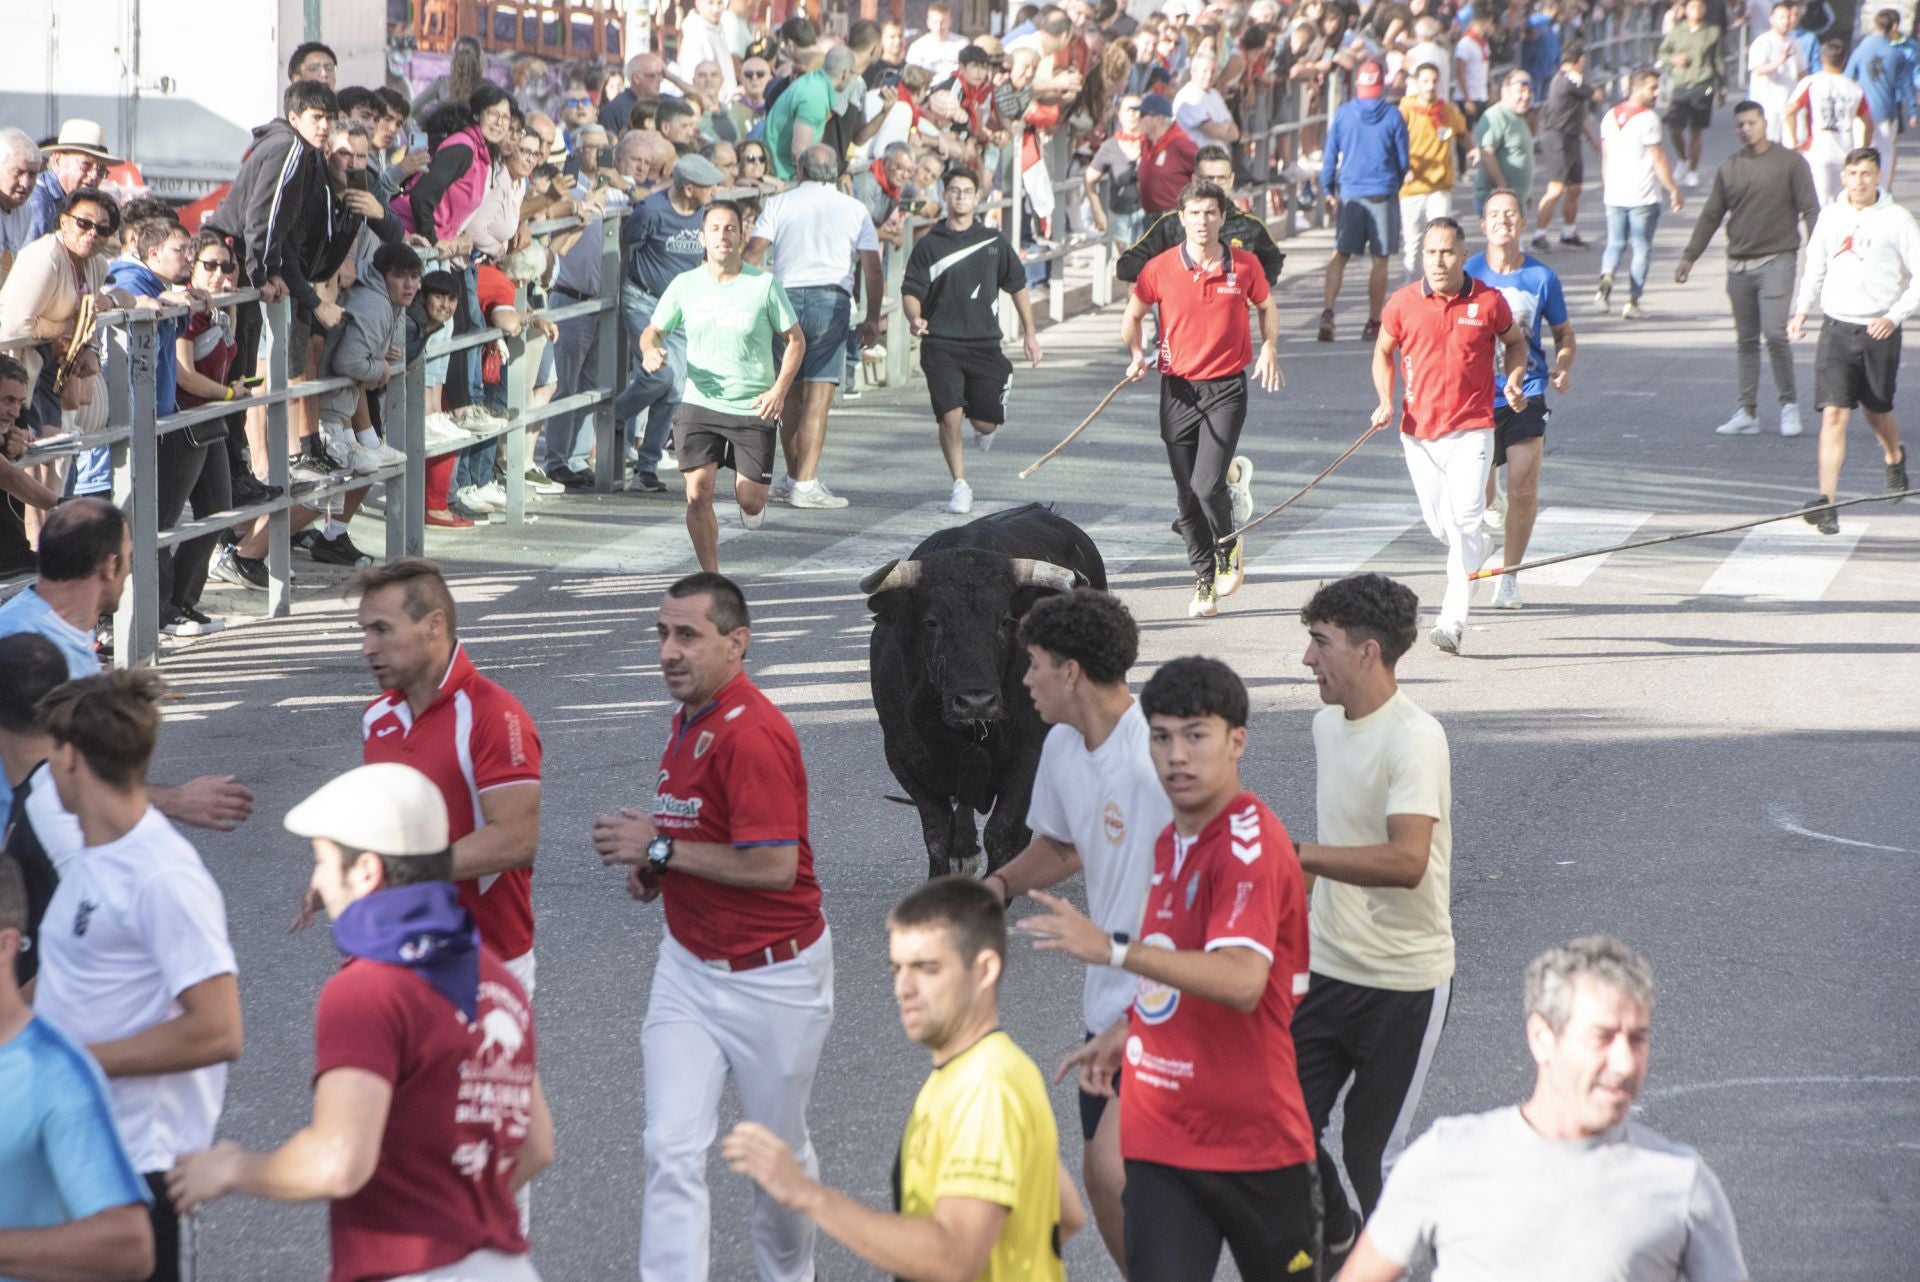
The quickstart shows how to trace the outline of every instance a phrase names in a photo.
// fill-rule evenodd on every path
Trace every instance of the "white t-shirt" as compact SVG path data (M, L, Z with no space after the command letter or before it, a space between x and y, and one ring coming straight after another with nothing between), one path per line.
M796 187L769 200L756 224L753 237L771 242L768 267L787 290L831 285L851 293L857 252L880 250L871 215L862 203L822 182L803 182Z
M26 814L34 834L57 874L64 877L72 860L84 850L85 842L78 818L61 805L49 765L43 762L29 775Z
M1749 96L1776 111L1783 105L1806 72L1798 46L1794 41L1765 28L1749 47L1747 62L1749 73ZM1772 64L1781 58L1782 53L1788 54L1787 60L1770 74L1760 75L1754 69Z
M1349 721L1339 705L1326 706L1316 714L1312 726L1317 768L1317 844L1350 847L1376 845L1388 841L1387 817L1398 813L1434 818L1426 872L1417 888L1361 887L1318 876L1312 891L1310 916L1311 970L1335 979L1366 987L1415 992L1432 990L1453 976L1455 955L1450 913L1451 801L1449 748L1442 726L1400 691L1366 717Z
M1732 1209L1717 1178L1696 1152L1631 1121L1594 1140L1549 1141L1533 1129L1516 1106L1485 1113L1440 1119L1398 1159L1366 1228L1376 1250L1409 1269L1432 1257L1434 1282L1672 1282L1747 1282Z
M1097 750L1089 752L1080 733L1069 725L1054 725L1045 740L1026 819L1035 834L1075 846L1084 868L1090 918L1103 929L1139 936L1158 838L1172 820L1171 805L1155 771L1149 751L1149 727L1136 701ZM1083 1014L1088 1032L1102 1031L1124 1015L1137 993L1137 977L1106 966L1089 966L1083 993Z
M1859 129L1865 98L1862 86L1846 76L1822 70L1804 78L1795 87L1789 100L1789 118L1796 132L1795 143L1802 151L1817 153L1830 160L1837 159L1858 145ZM1805 114L1796 117L1790 113L1805 108Z
M1423 65L1433 65L1438 69L1439 79L1437 98L1444 103L1453 99L1453 61L1444 46L1434 40L1415 44L1406 51L1403 63L1410 94L1412 77L1416 68Z
M1202 146L1210 140L1198 131L1201 125L1209 123L1233 123L1233 118L1226 105L1223 97L1216 88L1201 92L1190 82L1178 92L1172 102L1176 123Z
M957 69L959 53L972 43L965 37L953 32L942 41L927 32L911 42L904 53L907 64L923 67L930 72L932 83L937 84L953 75Z
M1463 36L1454 46L1454 57L1462 64L1463 82L1458 87L1461 91L1461 101L1484 102L1488 99L1489 88L1487 54L1478 41L1469 36Z
M183 1013L177 995L209 979L237 972L221 891L195 851L158 810L153 808L119 841L86 849L68 862L44 918L40 938L42 952L35 1011L83 1046L122 1038L165 1022ZM178 1073L109 1080L116 1125L137 1172L169 1171L177 1155L204 1149L212 1144L223 1102L228 1067L223 1064Z
M1630 102L1616 104L1604 114L1601 129L1603 164L1603 201L1605 205L1631 208L1659 203L1661 192L1651 154L1661 148L1662 128L1658 112Z

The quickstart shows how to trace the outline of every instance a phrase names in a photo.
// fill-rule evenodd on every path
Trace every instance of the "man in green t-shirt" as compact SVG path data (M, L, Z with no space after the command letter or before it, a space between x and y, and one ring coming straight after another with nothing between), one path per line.
M1502 79L1501 98L1482 115L1474 130L1476 144L1475 189L1476 204L1483 209L1490 192L1504 187L1518 195L1522 209L1530 208L1534 163L1533 138L1526 119L1536 91L1531 75L1523 69L1513 69Z
M819 68L795 77L768 110L765 135L775 176L790 184L797 176L797 157L806 147L822 140L827 122L853 78L856 61L853 52L843 45L828 50Z
M674 278L661 296L639 341L644 369L652 374L666 363L664 336L684 328L687 338L687 386L672 421L675 449L686 492L686 522L701 569L718 572L718 521L712 504L720 466L735 470L734 494L746 530L758 529L763 520L773 468L777 414L801 368L806 339L785 290L775 277L743 262L743 219L740 207L730 200L709 202L702 213L700 240L706 261ZM786 342L776 373L774 351L777 338Z

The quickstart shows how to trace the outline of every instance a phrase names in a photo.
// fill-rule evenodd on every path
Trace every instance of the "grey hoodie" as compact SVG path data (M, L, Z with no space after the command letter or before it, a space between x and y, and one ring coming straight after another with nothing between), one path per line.
M342 322L326 333L321 370L328 376L344 376L362 385L378 379L383 368L393 375L402 372L402 359L389 360L389 353L402 348L403 312L392 304L383 275L368 269L340 300L344 315ZM325 394L319 410L328 419L351 422L358 400L357 388L349 387Z

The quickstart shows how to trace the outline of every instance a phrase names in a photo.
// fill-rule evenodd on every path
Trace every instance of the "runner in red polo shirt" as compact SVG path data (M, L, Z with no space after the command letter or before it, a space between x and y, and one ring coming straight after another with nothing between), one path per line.
M641 1282L706 1282L710 1227L705 1172L725 1078L732 1074L744 1118L765 1126L786 1143L812 1176L819 1174L805 1119L814 1076L832 1017L832 946L813 873L805 767L792 726L742 671L751 638L747 606L736 584L719 574L702 571L670 586L659 613L660 664L669 692L680 703L663 752L651 814L632 809L596 819L592 839L605 864L629 867L628 889L641 903L663 898L666 920L642 1034L646 1081L645 1182L640 1253ZM813 1222L757 1191L751 1232L761 1282L799 1282L813 1276Z
M1246 1282L1288 1282L1311 1276L1322 1249L1315 1139L1298 1080L1291 1028L1293 1010L1310 979L1307 910L1301 867L1278 817L1240 783L1239 762L1247 742L1248 693L1239 677L1219 660L1187 656L1162 666L1139 698L1150 727L1150 751L1175 817L1160 837L1138 942L1120 932L1109 936L1066 901L1037 891L1028 893L1051 911L1019 923L1044 949L1065 951L1090 964L1106 963L1142 977L1132 1011L1068 1059L1061 1072L1079 1067L1081 1090L1113 1095L1113 1072L1120 1069L1121 1144L1125 1160L1125 1238L1128 1276L1160 1282L1210 1282L1224 1241Z
M1159 306L1160 429L1175 483L1179 513L1177 527L1186 542L1197 582L1188 617L1209 617L1217 612L1217 599L1234 593L1244 577L1242 541L1220 542L1235 529L1227 476L1247 413L1247 368L1252 356L1247 305L1259 308L1262 344L1254 375L1269 393L1284 385L1276 352L1277 313L1264 270L1253 254L1221 244L1220 234L1229 206L1225 192L1213 184L1193 183L1181 195L1179 206L1186 242L1150 260L1134 284L1121 332L1132 355L1127 378L1139 380L1148 370L1141 325L1151 307Z
M402 558L357 573L348 583L346 596L359 598L358 619L363 635L362 652L384 693L367 706L362 719L364 762L400 762L417 768L436 784L446 801L454 852L453 875L462 905L471 913L487 946L501 958L531 996L535 986L530 876L539 839L541 744L532 719L513 695L476 672L457 639L455 604L436 563L422 558Z
M1496 349L1504 349L1507 403L1518 413L1527 407L1524 383L1529 343L1502 292L1465 274L1468 247L1460 224L1446 217L1428 223L1420 243L1424 278L1395 292L1386 305L1373 359L1373 379L1379 402L1371 418L1376 427L1392 422L1396 348L1405 389L1400 428L1405 455L1425 522L1433 535L1448 544L1447 586L1431 641L1447 653L1460 653L1472 593L1469 578L1491 550L1481 524L1493 441Z

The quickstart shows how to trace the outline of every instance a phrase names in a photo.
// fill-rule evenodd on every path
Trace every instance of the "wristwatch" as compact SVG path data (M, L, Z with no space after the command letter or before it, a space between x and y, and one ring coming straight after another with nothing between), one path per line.
M1112 968L1123 969L1128 955L1130 935L1126 932L1116 931L1111 933L1111 946L1109 959L1107 964Z
M667 868L672 857L674 847L673 838L663 834L657 834L648 844L646 851L647 866L656 874L663 873Z

